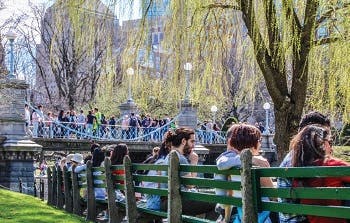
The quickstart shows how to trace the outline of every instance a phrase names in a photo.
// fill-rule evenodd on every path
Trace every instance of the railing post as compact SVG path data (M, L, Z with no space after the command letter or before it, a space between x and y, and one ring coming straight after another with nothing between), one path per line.
M136 201L134 187L132 173L132 164L129 156L125 156L123 161L124 165L125 177L125 185L126 205L126 214L128 219L128 223L136 223L137 221L138 215Z
M71 173L72 185L72 189L73 207L73 213L77 215L82 215L82 210L81 205L79 184L78 179L78 174L74 172L75 168L75 166L73 166Z
M53 166L52 177L52 204L55 205L57 204L57 172L56 167Z
M66 166L64 166L63 171L63 175L64 191L65 209L68 212L72 213L73 209L72 204L72 182L70 176L72 175L70 175Z
M111 167L111 162L109 158L107 156L104 161L105 171L106 180L108 199L108 208L110 221L108 222L121 222L123 218L120 213L116 204L116 198L114 186L112 178Z
M41 194L39 195L41 200L44 200L45 184L44 181L41 177L40 180L40 187L39 185L40 192L39 193ZM48 176L48 173L47 174Z
M64 204L64 198L62 189L63 183L62 171L58 165L57 170L57 188L56 186L57 194L57 200L56 207L62 209Z
M242 222L257 223L257 212L255 206L254 208L255 201L252 183L252 176L251 172L252 162L252 155L249 149L246 149L242 151L240 156L242 168L241 176L242 192L242 212L243 210Z
M52 178L52 171L51 167L48 167L47 172L47 187L48 199L47 203L51 205L53 204L53 194L52 187L53 189L52 183L53 185Z
M19 192L22 193L23 192L23 188L22 179L20 178L18 178L19 184Z
M33 196L36 197L37 197L37 190L36 186L37 186L36 182L36 178L34 176L33 189Z
M89 160L86 165L87 165L86 171L87 185L87 213L86 220L91 221L95 221L96 217L96 206L94 188L94 182L92 168L92 164L90 160Z
M168 178L168 211L167 209L168 217L168 222L171 223L178 223L182 222L182 204L180 192L180 186L179 165L179 159L177 154L176 151L172 151L169 155Z

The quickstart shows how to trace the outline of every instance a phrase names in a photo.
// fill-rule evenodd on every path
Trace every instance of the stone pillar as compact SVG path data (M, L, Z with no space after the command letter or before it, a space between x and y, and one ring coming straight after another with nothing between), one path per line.
M29 194L33 194L34 178L34 153L41 151L41 146L33 142L27 137L25 132L24 109L25 92L28 87L25 81L0 77L0 184L15 191L19 191L19 178L21 178L23 185L23 192Z
M277 161L277 155L276 146L273 141L274 137L274 134L273 134L267 133L269 134L262 134L261 151L262 156L263 156L271 163L275 161Z
M124 117L122 116L126 115L130 116L130 113L135 113L135 115L138 114L137 106L134 101L129 99L128 101L127 99L127 102L120 104L119 107L121 116L119 117Z
M197 127L197 107L195 106L190 102L186 100L182 100L181 103L180 114L178 118L178 122L177 123L179 127L186 127L194 129L198 128Z

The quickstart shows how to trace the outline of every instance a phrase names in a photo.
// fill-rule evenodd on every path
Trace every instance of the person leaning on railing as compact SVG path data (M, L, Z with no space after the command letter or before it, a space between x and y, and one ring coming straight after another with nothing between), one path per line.
M327 151L330 147L329 142L331 139L329 131L327 129L314 125L310 125L302 129L291 141L291 147L293 151L292 164L293 167L320 166L350 166L350 163L335 158L330 155L327 155ZM344 177L330 177L322 178L318 177L312 178L297 178L293 180L293 187L343 187L345 183L350 183L350 176ZM300 203L305 204L314 205L337 206L342 206L342 200L316 199L300 199ZM310 223L347 223L346 219L334 218L308 215L307 217Z

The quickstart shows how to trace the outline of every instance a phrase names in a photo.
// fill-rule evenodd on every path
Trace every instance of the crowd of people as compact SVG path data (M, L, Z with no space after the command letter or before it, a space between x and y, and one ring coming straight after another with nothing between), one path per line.
M350 164L333 156L330 122L327 117L318 112L311 112L303 117L299 125L299 131L292 139L290 145L290 151L283 160L280 166L285 167L330 166L350 166ZM219 171L241 166L240 153L245 149L250 149L253 156L252 165L259 167L270 167L269 163L259 152L261 147L262 133L256 126L243 123L232 125L227 132L227 150L217 157L216 164ZM169 153L173 150L177 154L180 164L198 165L198 156L194 150L196 135L194 129L184 128L169 129L164 135L161 147L155 147L150 155L146 157L144 163L157 165L162 164L169 164ZM105 156L110 157L112 165L123 164L123 159L128 153L128 147L124 144L112 145L101 148L94 142L91 147L91 153L84 160L82 154L70 154L56 165L61 168L66 165L68 170L78 173L86 168L86 160L92 160L93 166L101 166ZM300 178L290 179L278 178L276 186L270 177L261 177L260 184L264 187L278 187L282 188L303 187L342 187L346 183L350 183L350 177L308 178ZM242 208L219 204L215 206L208 203L183 199L183 214L197 215L216 210L222 213L217 222L241 222L242 216ZM296 215L279 213L279 216L273 216L281 223L295 223L300 222L319 223L347 223L344 219L306 215ZM167 210L167 198L156 195L149 195L145 194L145 201L148 208L156 210ZM333 205L338 206L343 204L341 200L315 199L300 199L299 203L304 204ZM216 194L242 198L241 190L229 190L217 189ZM269 211L258 212L259 223L270 223L272 215ZM145 187L158 188L166 188L167 184L151 182L134 182ZM217 174L213 178L240 182L242 178L238 175L229 176ZM138 174L153 175L168 175L163 171L150 170L138 172ZM103 198L107 195L104 188L95 188L95 198ZM181 185L181 190L197 191L197 188L191 185ZM116 190L117 200L124 201L124 191ZM180 172L180 176L196 177L196 173ZM279 202L292 203L296 200L278 198ZM118 170L112 174L124 175L124 170ZM265 201L274 198L262 197ZM109 218L107 212L105 210L105 218Z
M124 116L120 119L116 119L113 115L108 118L96 108L89 110L86 114L82 109L77 115L77 112L73 110L68 111L60 110L57 115L51 112L44 113L42 105L38 105L36 110L30 111L29 107L26 103L25 108L26 132L34 137L43 137L43 136L52 138L54 137L71 138L69 137L86 138L96 137L101 138L109 138L134 139L141 135L145 135L144 141L152 139L159 141L162 135L167 131L168 127L175 127L167 113L161 118L155 116L152 118L150 114L140 115L133 113ZM150 134L149 133L156 129L163 127L164 125L164 130ZM32 130L29 129L29 126L33 126Z
M140 138L140 141L161 141L163 136L169 128L176 129L176 122L166 114L161 118L155 116L153 117L149 114L144 114L140 115L133 113L124 115L118 120L114 115L108 118L96 108L90 110L86 113L81 109L78 115L74 110L68 111L60 110L57 116L51 112L44 113L43 106L39 105L32 112L26 103L25 108L26 132L34 137L63 138L90 138L121 139L133 139ZM197 126L202 130L198 136L201 142L208 143L214 143L217 138L217 134L220 130L217 124L209 120L207 120ZM28 126L33 126L31 130Z

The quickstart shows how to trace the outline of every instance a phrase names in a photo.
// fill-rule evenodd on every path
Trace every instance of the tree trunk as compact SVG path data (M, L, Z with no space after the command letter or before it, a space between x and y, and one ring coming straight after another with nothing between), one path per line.
M280 162L289 151L289 144L292 137L297 133L298 125L300 119L302 114L302 109L296 109L295 105L294 105L286 100L282 106L275 106L274 113L275 111L275 134L274 141L277 146L277 151L278 159Z

